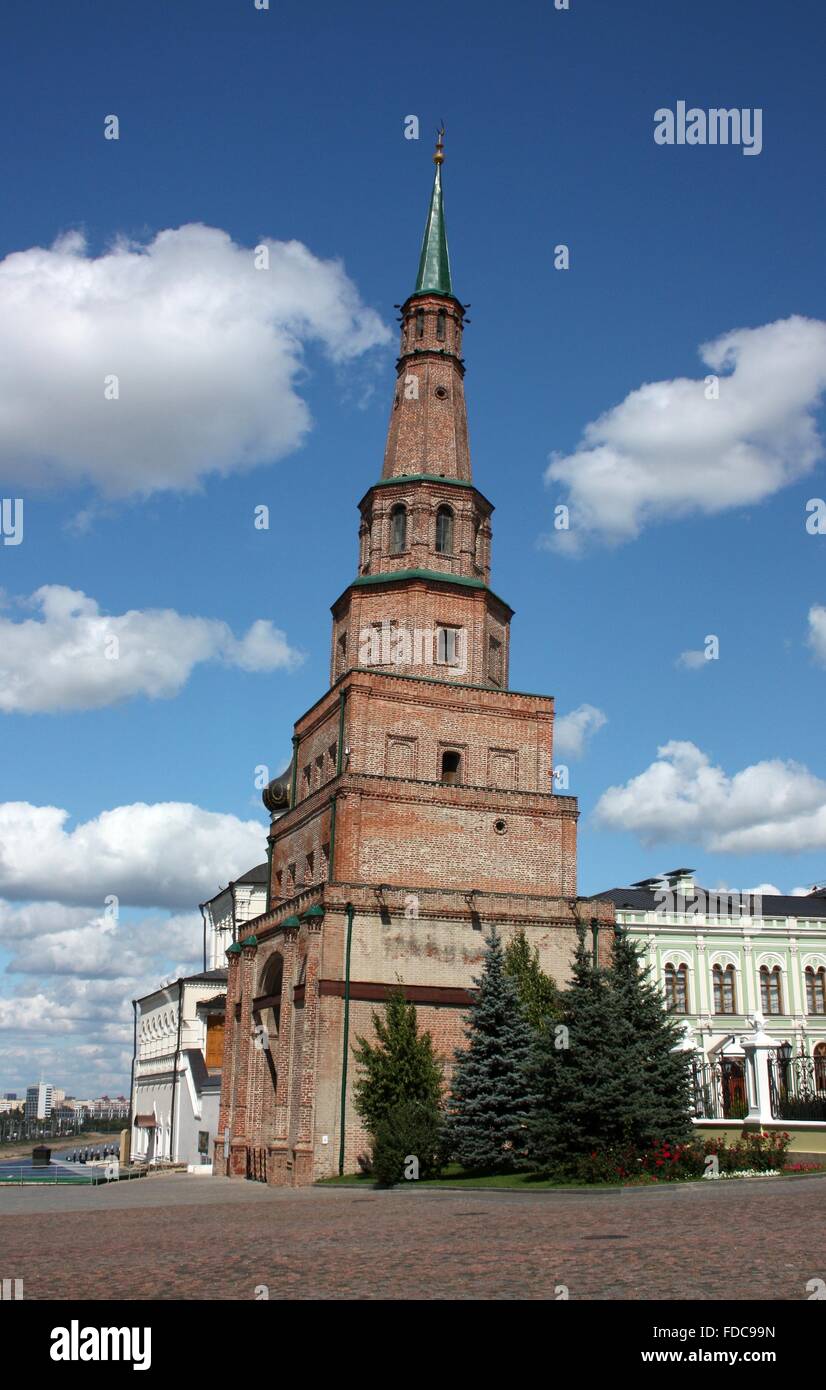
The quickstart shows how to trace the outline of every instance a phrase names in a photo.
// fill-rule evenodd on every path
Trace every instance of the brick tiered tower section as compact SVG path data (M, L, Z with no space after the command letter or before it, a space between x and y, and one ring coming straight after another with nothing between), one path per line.
M510 607L489 588L492 506L472 483L464 391L462 344L465 308L452 292L442 201L440 141L416 288L401 308L401 350L382 475L362 499L358 575L333 606L331 688L295 725L291 772L264 795L274 817L268 838L271 868L269 910L252 924L253 934L230 948L225 1055L216 1171L281 1183L301 1183L355 1168L368 1143L352 1104L354 1039L371 1033L371 1012L399 979L447 1061L463 1042L462 1018L483 953L485 928L495 924L506 939L522 925L549 973L565 980L580 921L592 932L596 951L611 938L612 906L576 898L576 799L552 792L553 699L508 690Z

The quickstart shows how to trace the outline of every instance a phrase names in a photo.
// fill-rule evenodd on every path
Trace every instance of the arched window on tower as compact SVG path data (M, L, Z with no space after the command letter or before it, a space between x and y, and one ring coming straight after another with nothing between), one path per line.
M438 310L437 315L436 335L438 340L443 341L445 340L446 328L446 312L443 310Z
M390 546L391 554L401 554L407 549L407 512L404 504L398 504L391 510L391 542Z
M424 334L424 309L420 309L416 311L416 334L417 338L423 338Z
M436 525L436 537L435 548L437 553L444 554L453 554L453 514L449 506L442 506L437 510Z

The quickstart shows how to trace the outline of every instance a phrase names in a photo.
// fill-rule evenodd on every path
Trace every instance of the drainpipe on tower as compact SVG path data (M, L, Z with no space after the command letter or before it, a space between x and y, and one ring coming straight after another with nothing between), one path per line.
M342 1075L340 1112L339 1175L343 1175L345 1159L346 1092L348 1067L349 1037L350 975L352 929L355 910L353 904L348 902L346 906L347 929L346 940L344 992Z

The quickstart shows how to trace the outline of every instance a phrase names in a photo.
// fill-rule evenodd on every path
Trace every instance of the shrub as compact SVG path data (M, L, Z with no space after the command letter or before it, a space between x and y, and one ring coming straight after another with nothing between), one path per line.
M707 1158L712 1155L717 1158L720 1173L762 1173L783 1170L791 1136L784 1132L754 1132L746 1134L731 1145L722 1139L695 1138L687 1142L662 1141L643 1149L628 1145L610 1145L575 1158L555 1168L551 1176L585 1183L674 1181L702 1177L707 1171Z
M373 1142L372 1171L378 1183L383 1186L391 1186L411 1176L425 1178L437 1175L442 1165L442 1113L434 1106L418 1101L406 1100L392 1106L377 1124ZM416 1159L416 1168L411 1163L411 1159Z

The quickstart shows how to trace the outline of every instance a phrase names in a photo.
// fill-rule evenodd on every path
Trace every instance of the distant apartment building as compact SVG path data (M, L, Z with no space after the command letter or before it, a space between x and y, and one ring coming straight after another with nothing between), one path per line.
M26 1120L40 1120L48 1118L51 1114L53 1098L53 1089L51 1085L41 1083L27 1088L24 1114Z

